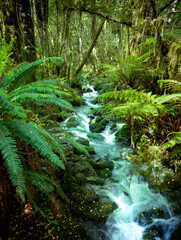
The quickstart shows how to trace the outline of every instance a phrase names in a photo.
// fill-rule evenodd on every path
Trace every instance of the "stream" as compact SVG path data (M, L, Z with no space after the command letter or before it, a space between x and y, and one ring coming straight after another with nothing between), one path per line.
M91 120L90 111L91 108L96 108L100 105L91 103L98 95L97 91L94 90L93 86L88 85L89 92L84 93L83 96L86 104L76 108L77 114L74 116L79 118L80 125L71 131L75 137L79 137L88 139L95 152L97 157L106 158L114 161L114 168L112 172L112 177L107 179L103 187L102 186L92 185L92 187L97 193L101 195L102 201L107 198L116 203L118 207L112 214L110 214L105 225L100 227L95 225L87 224L86 230L91 240L140 240L144 239L165 240L169 240L173 232L177 227L180 222L180 218L173 215L172 211L168 202L162 195L157 192L150 189L148 185L141 176L131 175L131 163L126 160L124 153L130 152L131 148L120 146L122 145L115 142L115 133L125 124L117 124L116 129L111 130L112 123L110 121L105 130L101 132L102 138L90 137L89 124ZM142 238L146 234L151 234L152 238ZM159 214L159 217L149 217Z

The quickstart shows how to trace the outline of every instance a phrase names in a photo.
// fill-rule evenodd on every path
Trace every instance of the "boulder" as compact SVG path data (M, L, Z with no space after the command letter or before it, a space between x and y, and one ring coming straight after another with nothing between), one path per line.
M90 123L89 127L90 131L95 133L99 133L105 129L108 122L105 118L97 116L97 117L94 118Z
M115 136L116 136L115 141L127 146L130 146L131 142L130 133L130 125L123 125L121 129L117 132Z
M109 168L103 168L105 169L97 170L98 177L99 176L102 178L107 178L112 176L112 173Z

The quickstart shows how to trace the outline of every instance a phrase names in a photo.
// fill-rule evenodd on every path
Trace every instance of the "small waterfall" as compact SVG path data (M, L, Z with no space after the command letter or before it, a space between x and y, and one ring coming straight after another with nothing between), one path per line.
M121 158L120 152L128 153L132 149L123 147L115 141L115 133L125 124L117 124L115 131L111 130L111 123L107 125L104 131L99 135L103 138L91 138L88 136L90 119L89 115L90 109L100 106L91 102L99 95L94 89L92 85L88 85L88 88L92 91L82 94L87 105L76 108L77 112L76 116L79 120L81 125L71 132L77 137L83 137L89 139L90 145L93 146L95 151L98 156L103 157L107 155L110 159L114 161L114 167L111 179L107 179L103 188L93 187L97 193L101 194L102 198L109 197L111 201L115 202L118 207L108 218L104 228L95 227L95 226L90 229L92 240L101 240L106 238L106 240L142 240L145 232L159 231L156 235L152 235L154 240L169 240L173 232L180 222L180 218L173 215L168 202L161 194L155 192L149 188L148 183L145 182L142 177L131 174L131 163L124 158L124 154ZM150 215L159 214L159 210L162 213L156 218L149 217L149 213L154 213ZM102 232L106 235L102 238Z

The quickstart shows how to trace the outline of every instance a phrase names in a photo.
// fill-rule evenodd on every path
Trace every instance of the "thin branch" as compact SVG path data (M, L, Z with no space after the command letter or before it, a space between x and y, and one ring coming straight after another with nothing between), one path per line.
M93 10L80 7L82 8L79 8L65 7L72 11L80 11L91 14L98 16L105 19L106 20L111 21L113 22L122 24L128 26L132 26L132 23L131 22L127 22L120 20L115 19L111 17L108 15L106 15L102 13L93 11Z

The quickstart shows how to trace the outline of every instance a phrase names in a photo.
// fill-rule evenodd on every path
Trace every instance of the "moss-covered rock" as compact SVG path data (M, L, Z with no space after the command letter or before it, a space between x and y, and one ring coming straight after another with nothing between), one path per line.
M97 117L94 118L90 123L89 127L90 131L95 133L99 133L105 129L107 124L107 120L105 118L97 116Z
M106 178L111 177L112 173L109 168L103 168L105 169L97 170L98 176L103 177L101 178Z
M123 125L121 129L116 133L116 138L114 139L118 142L119 142L124 145L129 146L130 146L131 142L130 133L130 125Z
M103 179L99 177L94 175L95 176L87 176L86 178L86 182L89 183L99 185L104 185L104 180Z
M112 170L114 167L113 161L108 160L104 160L100 158L99 159L95 161L93 160L88 160L91 165L92 165L94 169L102 169L109 168L107 169Z

